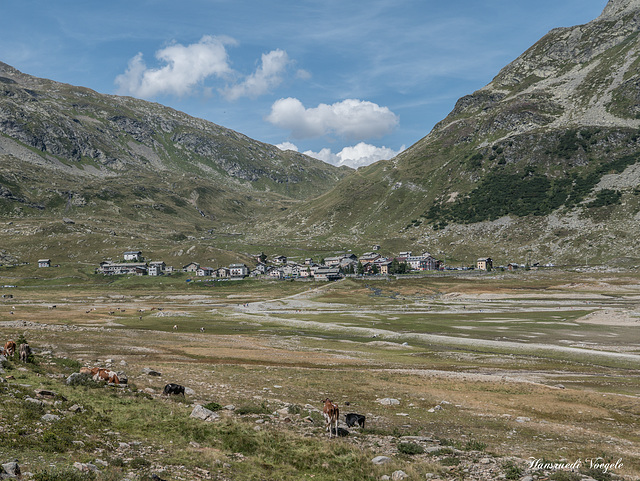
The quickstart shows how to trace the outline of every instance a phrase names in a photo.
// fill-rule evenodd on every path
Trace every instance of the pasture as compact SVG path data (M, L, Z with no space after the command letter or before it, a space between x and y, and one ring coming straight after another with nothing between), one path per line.
M45 272L28 266L0 272L0 292L0 340L27 338L36 355L33 366L10 361L1 377L14 377L0 386L0 462L19 459L23 470L44 475L52 464L63 467L100 458L108 464L93 475L94 479L150 479L155 472L164 479L373 479L402 470L412 479L480 479L518 479L526 473L564 480L557 470L530 470L530 458L562 463L581 461L582 472L603 480L611 473L589 469L590 460L623 464L611 471L630 480L640 478L640 276L638 272L554 270L434 275L401 279L347 279L333 283L250 280L231 282L187 282L184 275L159 278L106 278L81 271ZM130 388L67 386L63 380L81 366L106 366L127 373ZM346 412L366 414L366 429L349 428L349 436L329 440L320 412L327 396L340 406L342 428ZM66 400L34 408L21 402L36 389L52 389ZM221 406L219 422L207 423L188 418L194 404ZM185 397L162 397L163 386L173 381L193 390ZM45 412L62 415L62 422L47 424L38 419ZM66 409L71 402L85 405L85 412L71 416ZM370 460L382 454L392 461L376 466ZM146 375L144 368L156 370L161 376ZM399 401L387 406L382 399Z

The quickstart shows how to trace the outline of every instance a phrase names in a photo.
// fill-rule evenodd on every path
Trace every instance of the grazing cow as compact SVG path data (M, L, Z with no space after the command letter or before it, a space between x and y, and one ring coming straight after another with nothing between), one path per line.
M5 343L4 348L4 350L8 358L9 357L13 357L15 353L16 349L16 344L13 340L9 340Z
M365 419L366 419L364 415L362 415L354 413L350 413L345 415L345 421L348 427L352 427L356 425L356 424L359 425L363 430L365 427Z
M170 395L177 395L182 394L183 397L185 397L185 387L181 385L173 383L170 383L164 386L163 395L167 396Z
M24 343L20 345L19 350L19 358L21 362L27 363L30 355L32 354L32 351L28 343Z
M204 332L205 330L204 326L203 328L202 326L200 329L200 332Z
M107 369L101 368L93 368L91 371L94 381L98 382L103 380L109 383L120 384L118 376L116 372Z
M177 324L176 326L175 324L173 327L173 330L177 330L178 328Z
M338 427L339 409L337 405L327 398L324 401L323 415L325 419L326 423L326 430L329 431L329 438L331 438L334 431L337 435Z

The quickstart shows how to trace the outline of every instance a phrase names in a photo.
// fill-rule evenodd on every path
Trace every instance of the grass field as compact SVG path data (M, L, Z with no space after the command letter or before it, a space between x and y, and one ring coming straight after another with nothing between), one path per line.
M610 471L588 469L590 459L623 463L611 471L630 480L640 478L640 323L640 274L635 272L549 270L514 273L454 274L402 279L347 279L334 283L247 280L238 282L186 282L186 275L157 278L104 278L84 269L41 269L25 266L0 271L0 286L0 308L0 339L24 337L36 351L35 363L7 362L0 387L0 462L16 459L38 479L106 479L150 479L153 473L164 479L344 479L376 479L402 469L412 479L483 479L517 479L528 473L551 479L573 479L565 471L529 469L529 459L572 463L580 459L582 473L596 479L609 479ZM338 403L342 413L355 412L367 415L366 429L348 428L350 436L329 440L319 411L326 396ZM64 379L84 365L106 367L127 373L129 388L93 385L67 386ZM218 422L208 423L188 418L194 404L225 406ZM185 399L161 397L163 385L173 381L192 389ZM39 388L55 391L58 397L43 405L26 402ZM73 462L93 462L97 457L104 462L93 475L71 469ZM45 411L62 416L56 423L39 420ZM379 454L392 458L388 464L375 465L370 460ZM68 409L74 403L85 409L73 415ZM143 368L158 370L162 376L148 376ZM395 398L399 404L383 405L383 398Z

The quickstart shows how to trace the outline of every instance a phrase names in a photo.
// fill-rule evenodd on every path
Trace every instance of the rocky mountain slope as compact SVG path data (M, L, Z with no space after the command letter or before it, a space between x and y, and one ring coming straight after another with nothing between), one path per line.
M341 178L347 171L295 152L283 152L273 146L256 141L242 134L157 104L127 97L103 95L85 88L71 86L26 75L5 64L0 64L0 154L10 155L46 168L56 168L76 175L106 177L144 170L159 172L169 175L173 172L189 174L227 183L235 182L257 191L271 190L295 198L305 198L325 190L327 183Z
M243 233L262 217L272 217L297 201L322 194L352 169L336 167L292 151L283 152L274 146L253 140L242 134L154 103L126 97L103 95L89 89L63 84L22 73L8 65L0 64L0 216L8 224L0 232L7 259L33 258L48 248L69 256L62 240L71 237L88 246L76 253L79 258L100 256L112 244L116 250L141 244L181 251L180 242L187 239ZM63 218L71 219L75 224L63 222Z
M610 0L600 17L585 25L554 29L513 62L502 69L489 85L459 100L452 112L425 137L394 159L373 164L344 179L334 190L306 204L290 216L289 222L308 226L309 230L346 242L369 241L395 246L403 244L445 252L461 261L488 254L503 261L531 259L558 262L611 261L635 255L639 246L635 234L640 226L640 164L640 0Z

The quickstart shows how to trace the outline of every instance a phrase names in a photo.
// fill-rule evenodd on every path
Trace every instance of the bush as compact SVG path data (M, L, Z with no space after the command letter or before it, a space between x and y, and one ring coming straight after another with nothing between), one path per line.
M474 440L470 440L464 445L464 450L469 451L483 451L487 447L486 443L481 442Z
M502 468L505 472L505 478L513 480L521 478L522 473L522 469L512 461L507 461L502 464Z
M222 409L222 407L219 403L215 402L212 402L205 404L203 407L211 411L218 411Z
M399 452L403 454L411 455L420 454L424 453L424 448L418 444L409 442L402 442L397 447Z

